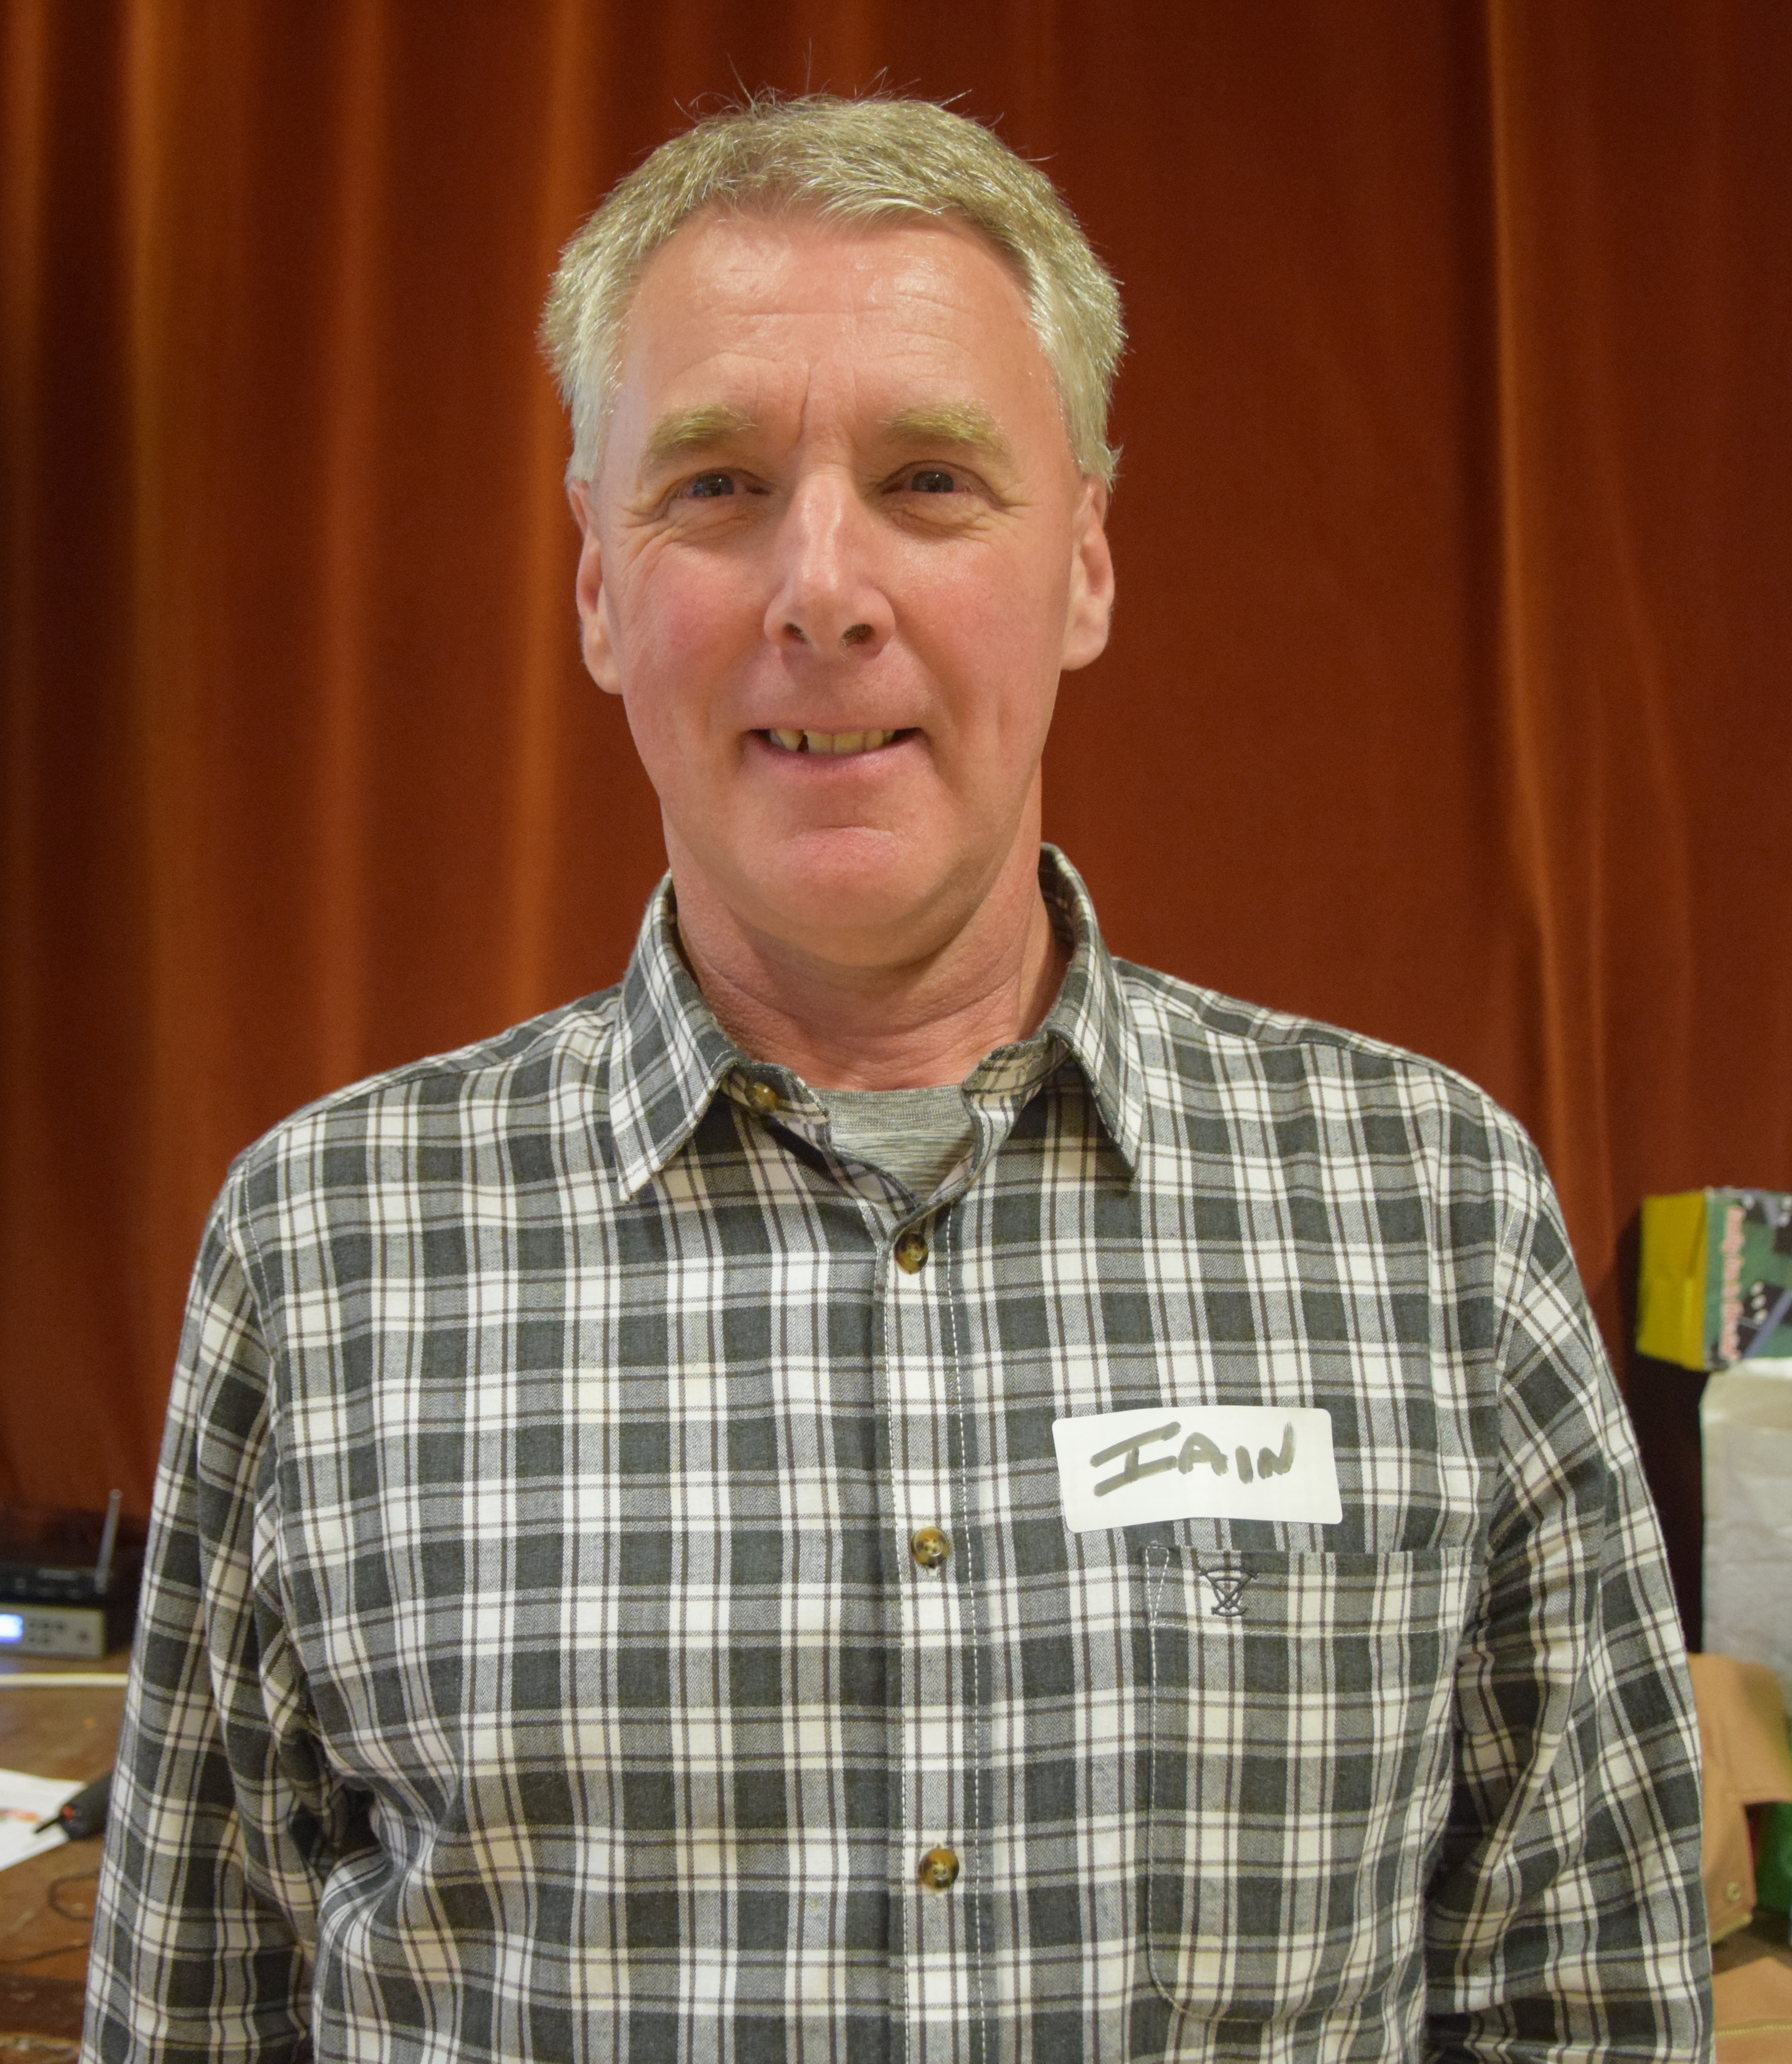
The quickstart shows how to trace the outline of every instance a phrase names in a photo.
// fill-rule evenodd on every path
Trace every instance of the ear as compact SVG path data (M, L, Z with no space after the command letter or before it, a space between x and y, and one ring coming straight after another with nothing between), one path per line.
M1109 494L1105 483L1093 476L1085 476L1074 524L1073 556L1062 659L1064 670L1073 671L1086 666L1101 655L1109 639L1114 592L1113 567L1104 524Z
M566 484L569 502L582 533L582 542L575 580L575 600L581 625L581 650L586 667L598 686L607 693L621 695L621 674L611 635L602 580L601 548L594 507L593 482L574 480Z

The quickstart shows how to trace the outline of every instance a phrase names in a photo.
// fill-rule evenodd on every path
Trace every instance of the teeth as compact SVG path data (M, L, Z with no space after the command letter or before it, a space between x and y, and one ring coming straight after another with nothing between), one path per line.
M897 733L893 730L872 730L828 733L815 731L772 728L767 734L780 748L791 752L805 751L815 755L848 756L880 748L893 741Z

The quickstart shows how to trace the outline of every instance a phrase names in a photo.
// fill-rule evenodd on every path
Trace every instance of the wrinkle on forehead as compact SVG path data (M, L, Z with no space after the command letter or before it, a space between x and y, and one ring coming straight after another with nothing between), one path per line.
M1061 434L1062 411L1020 285L1000 254L974 232L944 220L836 225L807 215L783 220L718 213L686 224L649 262L634 300L610 427L629 448L625 471L642 483L696 456L749 444L779 426L779 441L805 435L819 386L860 389L861 438L896 450L928 445L1006 468L1032 447L1031 425L1012 419L1016 407L1046 409ZM993 379L1001 396L978 392Z
M969 225L950 218L890 219L865 224L839 224L807 212L787 218L716 212L700 215L682 226L649 260L632 295L621 360L626 360L637 316L671 280L682 276L687 288L732 298L738 319L749 330L760 321L816 315L859 325L881 325L893 315L914 321L925 304L936 303L951 329L964 313L962 279L942 278L940 266L952 247L978 252L1001 281L1019 334L1038 345L1025 285L1006 256ZM801 253L818 240L833 247L838 259L823 280L800 282Z

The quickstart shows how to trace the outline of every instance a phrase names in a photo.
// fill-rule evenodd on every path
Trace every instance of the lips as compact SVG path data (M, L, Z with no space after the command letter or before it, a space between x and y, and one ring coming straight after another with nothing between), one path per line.
M786 752L841 756L852 756L877 750L892 743L899 734L894 730L872 730L832 732L780 728L770 730L764 733L775 748Z

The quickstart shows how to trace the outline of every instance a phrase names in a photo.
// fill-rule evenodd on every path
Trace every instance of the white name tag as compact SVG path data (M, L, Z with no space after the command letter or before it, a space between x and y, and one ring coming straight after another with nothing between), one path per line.
M1328 1412L1315 1407L1172 1405L1057 1419L1053 1425L1066 1526L1074 1532L1189 1518L1217 1518L1335 1524L1343 1517Z

